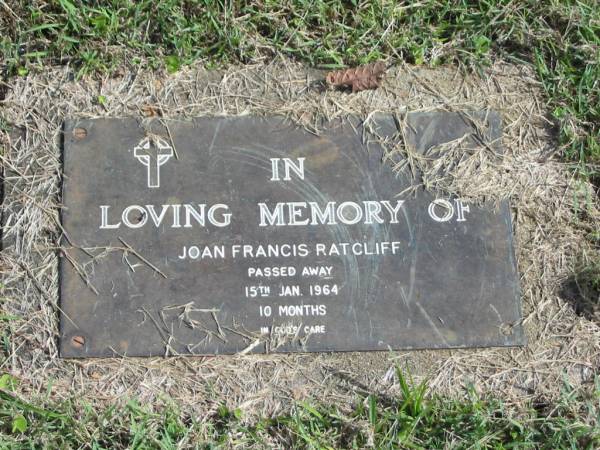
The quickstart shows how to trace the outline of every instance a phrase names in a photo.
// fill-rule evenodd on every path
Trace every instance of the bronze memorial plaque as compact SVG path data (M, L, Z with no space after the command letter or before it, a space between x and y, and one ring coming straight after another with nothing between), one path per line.
M414 181L406 174L396 174L377 143L367 138L360 122L352 118L325 124L322 134L312 134L279 117L246 116L155 121L128 119L70 120L64 126L63 238L61 248L61 356L72 357L229 354L239 352L336 351L511 346L524 344L509 205L484 207L420 189L408 189ZM459 113L409 113L404 134L409 144L420 151L475 133L472 124ZM394 139L399 135L394 118L382 115L375 120L377 135ZM501 132L500 116L488 112L485 139L497 145Z

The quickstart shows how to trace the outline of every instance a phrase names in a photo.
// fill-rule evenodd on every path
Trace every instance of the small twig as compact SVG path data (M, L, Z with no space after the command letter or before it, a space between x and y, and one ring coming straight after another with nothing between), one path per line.
M236 354L237 355L241 356L245 355L249 353L253 350L260 345L261 341L260 339L255 339L253 342L244 349Z
M155 326L161 338L165 344L165 345L169 345L167 340L163 334L163 330L161 329L160 325L157 321L152 315L146 308L142 306L138 311L141 311L147 315L151 320ZM164 332L168 333L168 327Z
M119 241L132 253L151 268L157 273L161 275L163 278L167 279L168 277L157 267L145 258L138 252L132 247L128 244L120 237L118 237Z
M167 123L162 119L160 119L160 121L166 129L169 137L170 142L172 146L175 158L175 159L179 160L179 158L177 150L169 127Z
M82 279L91 290L97 295L99 295L98 291L90 281L84 271L80 268L78 263L73 259L65 249L62 249L63 253L65 257L72 265Z

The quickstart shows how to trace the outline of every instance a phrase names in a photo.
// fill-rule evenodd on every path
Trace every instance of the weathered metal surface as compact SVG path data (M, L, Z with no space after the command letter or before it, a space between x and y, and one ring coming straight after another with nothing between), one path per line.
M380 147L363 144L362 130L358 121L332 122L319 137L297 128L278 118L239 117L168 121L168 129L158 122L143 126L134 119L69 120L64 126L63 247L61 262L61 354L66 357L128 355L220 354L244 351L336 351L522 345L518 280L512 246L511 218L508 203L493 211L420 191L415 195L397 196L411 184L409 179L396 177L388 164L382 164ZM421 149L462 137L471 128L457 113L410 114L407 139ZM378 118L379 135L391 136L398 130L389 116ZM490 138L500 136L500 120L494 113L488 117Z

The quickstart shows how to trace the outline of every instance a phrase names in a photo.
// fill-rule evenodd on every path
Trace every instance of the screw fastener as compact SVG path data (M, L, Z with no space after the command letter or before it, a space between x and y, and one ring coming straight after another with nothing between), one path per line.
M76 335L71 338L71 343L74 347L79 348L83 348L83 347L85 344L85 338L82 336Z
M87 130L84 128L78 127L73 129L73 137L77 140L81 140L87 137Z

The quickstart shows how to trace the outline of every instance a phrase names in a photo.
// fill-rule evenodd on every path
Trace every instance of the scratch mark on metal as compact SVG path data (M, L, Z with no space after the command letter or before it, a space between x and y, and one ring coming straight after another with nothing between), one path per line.
M212 155L213 148L220 130L222 123L222 122L218 121L215 127L215 128L211 143L210 144L207 150L209 156Z
M422 315L425 317L434 331L446 346L450 347L450 345L447 341L445 337L440 331L435 323L431 318L424 308L422 307L420 303L416 303L417 306Z

